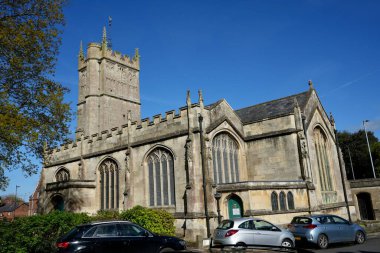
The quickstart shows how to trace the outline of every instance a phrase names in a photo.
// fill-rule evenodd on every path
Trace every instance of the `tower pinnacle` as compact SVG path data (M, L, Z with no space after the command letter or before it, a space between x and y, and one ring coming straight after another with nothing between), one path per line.
M80 45L79 56L78 56L80 59L84 59L83 47L82 42L81 40Z
M107 48L107 35L106 28L104 25L103 29L102 42L102 48Z
M309 86L310 89L314 89L312 81L313 80L309 80L308 82Z

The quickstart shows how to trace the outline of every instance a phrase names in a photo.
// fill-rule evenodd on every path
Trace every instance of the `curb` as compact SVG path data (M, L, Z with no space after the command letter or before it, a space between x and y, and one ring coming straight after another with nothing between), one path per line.
M207 248L202 249L200 248L188 248L186 252L193 253L213 252ZM370 233L367 233L367 239L379 238L380 236L380 232L374 232ZM265 249L261 249L256 252L272 252L270 251ZM218 252L219 251L214 251L214 252ZM235 250L234 252L236 252Z
M367 233L367 238L375 238L380 237L380 232L375 232L371 233Z

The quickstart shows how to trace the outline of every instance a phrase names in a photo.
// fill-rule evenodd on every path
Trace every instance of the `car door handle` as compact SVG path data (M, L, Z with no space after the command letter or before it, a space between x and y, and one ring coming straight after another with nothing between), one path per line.
M261 235L261 233L259 232L256 232L252 234L256 235Z

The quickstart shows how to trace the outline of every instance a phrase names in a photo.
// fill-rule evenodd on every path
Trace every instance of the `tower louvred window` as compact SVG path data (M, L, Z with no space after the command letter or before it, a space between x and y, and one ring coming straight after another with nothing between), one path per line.
M70 174L68 170L64 168L60 169L56 174L56 181L58 182L62 182L69 181L70 179Z

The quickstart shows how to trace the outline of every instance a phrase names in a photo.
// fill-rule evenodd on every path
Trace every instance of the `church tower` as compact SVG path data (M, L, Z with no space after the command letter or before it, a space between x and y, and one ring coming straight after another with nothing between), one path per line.
M140 108L139 77L139 70L140 70L138 49L135 50L135 54L132 58L114 51L107 47L107 41L106 30L104 27L103 32L102 44L90 43L87 48L87 54L85 58L81 42L78 60L79 84L79 92L77 108L77 125L76 136L89 135L120 126L127 123L127 116L130 110L132 121L140 119Z

